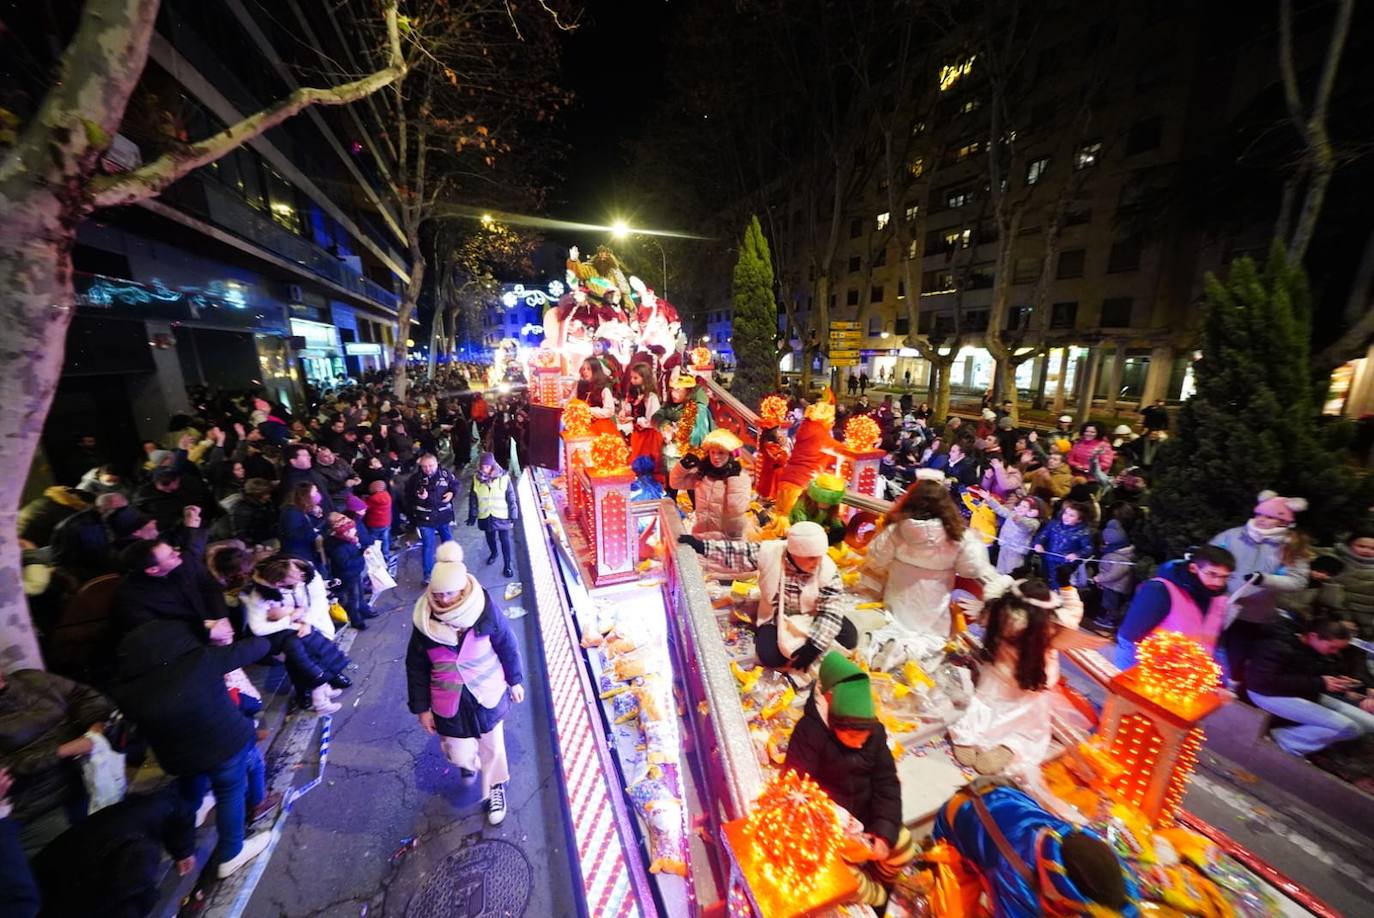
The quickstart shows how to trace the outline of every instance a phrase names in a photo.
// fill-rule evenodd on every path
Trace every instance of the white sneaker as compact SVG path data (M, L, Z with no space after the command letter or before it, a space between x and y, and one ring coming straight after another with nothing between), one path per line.
M265 831L245 840L242 848L238 855L227 861L220 863L217 869L218 878L225 879L243 867L266 849L271 837L271 832Z
M209 814L215 805L215 799L212 792L207 792L200 805L197 812L195 826L199 827L204 824Z
M323 715L338 712L342 706L331 700L331 687L327 684L323 684L311 690L312 709L315 713Z
M487 803L488 813L488 823L494 826L500 825L506 817L505 784L495 784L491 789Z
M336 698L343 694L343 689L335 688L331 686L329 688L329 696L331 699Z

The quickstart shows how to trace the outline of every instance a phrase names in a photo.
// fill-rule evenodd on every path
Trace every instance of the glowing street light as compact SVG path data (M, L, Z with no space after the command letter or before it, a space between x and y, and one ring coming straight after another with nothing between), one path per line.
M494 217L489 213L484 213L480 219L481 224L485 227L489 229L494 225Z
M627 237L631 231L629 226L625 220L614 220L611 226L611 232L614 239L623 239Z
M643 239L653 244L660 251L663 282L660 294L665 300L668 296L667 285L666 251L658 240L643 234L638 234ZM612 237L617 240L622 240L636 234L624 219L615 219L610 226Z

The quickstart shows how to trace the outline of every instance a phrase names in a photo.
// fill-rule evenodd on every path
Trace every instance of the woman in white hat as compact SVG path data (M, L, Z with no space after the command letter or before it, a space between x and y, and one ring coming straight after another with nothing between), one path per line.
M763 666L805 670L835 645L849 650L857 645L857 629L838 609L842 585L836 565L827 554L829 545L825 530L815 522L803 521L791 525L786 538L758 542L742 540L704 540L692 535L680 535L679 540L721 567L734 572L758 571L760 597L756 619L755 653Z
M689 451L669 472L669 484L673 489L693 491L695 511L693 534L701 538L736 539L744 536L748 520L747 514L752 497L752 481L736 456L743 442L730 431L720 428L710 432L702 441L705 457Z
M520 652L506 616L464 566L461 546L451 541L439 545L428 588L416 601L412 615L414 627L406 655L409 707L427 733L439 735L444 755L469 779L479 772L490 825L499 825L506 818L506 785L509 779L502 721L511 704L525 700Z

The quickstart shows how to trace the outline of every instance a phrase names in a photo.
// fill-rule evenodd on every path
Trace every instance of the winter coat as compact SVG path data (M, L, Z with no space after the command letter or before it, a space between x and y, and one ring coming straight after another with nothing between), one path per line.
M69 487L53 486L46 489L41 496L23 506L18 515L18 537L40 547L49 544L53 531L64 519L91 505Z
M1040 525L1040 519L1015 514L1013 506L991 501L987 504L1004 521L998 531L998 541L999 545L996 568L999 573L1009 575L1024 564L1026 556L1030 549L1032 540Z
M1344 606L1359 625L1364 638L1374 637L1374 559L1361 559L1354 555L1344 543L1336 547L1336 555L1347 566L1334 580L1342 589L1344 596Z
M1103 450L1097 457L1098 467L1103 472L1108 472L1115 460L1115 451L1107 439L1088 440L1080 438L1073 444L1067 457L1067 464L1075 473L1091 469L1094 454L1098 449Z
M1071 526L1065 525L1061 518L1055 517L1042 526L1032 541L1032 547L1041 547L1047 552L1062 555L1074 554L1081 560L1085 560L1094 553L1094 539L1092 529L1083 521ZM1045 558L1047 574L1060 564L1067 562L1062 558Z
M967 528L959 541L951 541L939 519L918 520L910 519L889 524L870 545L863 569L863 582L868 591L882 595L884 603L900 624L912 631L948 634L951 622L950 601L956 575L984 583L1010 579L997 572L990 563L986 547L976 534Z
M713 539L738 539L744 535L747 523L747 513L752 497L751 478L740 466L737 460L731 459L723 469L706 469L710 459L699 459L688 468L689 458L685 457L669 473L669 486L679 490L692 490L694 495L696 520L691 532L699 537Z
M325 550L329 565L330 576L346 584L363 575L366 570L366 562L363 552L373 543L371 538L364 527L357 527L358 542L342 539L331 535L325 538Z
M1206 589L1198 579L1188 568L1188 562L1180 560L1166 563L1158 569L1155 577L1142 584L1135 594L1118 631L1118 638L1134 644L1138 643L1156 629L1168 616L1172 606L1172 598L1166 586L1158 581L1167 580L1192 599L1205 618L1216 595Z
M330 500L336 509L342 509L349 489L346 482L356 476L352 468L344 459L336 457L334 462L329 465L317 464L313 470L324 480Z
M247 545L262 545L278 537L279 514L275 506L269 501L259 501L240 494L237 500L227 506L227 527L230 537L242 540Z
M155 519L162 533L182 524L185 507L194 505L202 508L202 518L207 521L220 514L219 505L211 497L198 477L193 473L183 473L180 484L174 491L161 491L150 481L139 489L131 503L134 507Z
M433 476L426 476L422 469L417 469L407 482L405 490L406 502L411 521L417 526L434 527L453 523L455 518L453 502L459 493L459 483L453 473L442 467L437 467ZM427 492L424 500L418 496L421 490ZM448 500L443 499L445 494L449 495Z
M337 509L331 496L330 482L315 468L299 469L288 464L283 467L280 480L275 493L275 500L278 505L286 506L296 485L307 482L315 485L321 494L320 506L325 516Z
M1066 496L1073 487L1073 478L1072 473L1066 465L1062 465L1052 470L1047 467L1043 467L1030 474L1027 478L1031 486L1031 493L1049 500L1057 500Z
M281 510L278 529L281 553L302 560L314 563L319 557L316 540L323 535L328 524L327 512L323 512L318 516L307 513L294 506L287 505Z
M1276 697L1296 697L1316 702L1325 690L1322 676L1334 672L1334 661L1319 654L1297 636L1279 624L1271 627L1245 664L1246 690L1262 695Z
M304 620L331 641L335 634L334 624L329 614L330 605L323 578L312 566L306 563L307 570L302 583L287 592L254 579L240 594L248 629L255 635L266 636L298 627L290 615L274 620L268 618L269 607L274 604L282 604L301 612Z
M442 699L442 695L452 695L452 688L436 675L436 666L449 670L462 655L469 654L493 655L500 666L507 686L523 684L522 666L518 645L509 621L487 592L483 590L484 609L473 626L461 636L458 648L433 641L415 626L407 649L406 662L409 710L414 714L434 711L435 725L439 735L453 737L474 737L491 731L504 717L510 705L508 693L502 692L493 707L482 706L465 684L461 689L455 706L452 698ZM438 712L446 707L455 712L450 716L443 716ZM421 594L416 603L428 603L427 594Z
M371 528L388 528L392 525L393 515L393 506L392 497L386 490L369 493L364 499L367 506L363 520L365 526Z
M162 769L171 775L184 776L206 773L236 754L256 739L252 722L242 715L227 691L224 675L264 657L270 650L268 641L255 637L224 646L205 645L192 630L179 622L161 621L143 625L124 638L118 649L118 678L111 691L124 713L135 722L153 750Z
M1277 618L1276 593L1300 590L1307 586L1310 572L1309 562L1303 558L1285 566L1281 558L1286 538L1270 539L1258 539L1244 525L1224 531L1212 539L1210 544L1225 548L1235 557L1236 567L1228 582L1228 591L1234 593L1242 586L1248 573L1259 572L1264 575L1263 582L1256 588L1252 587L1236 601L1237 619L1257 623L1271 623Z
M469 489L468 518L469 523L476 521L481 531L496 530L510 530L519 518L519 509L513 479L509 474L503 473L489 482L483 481L479 475L474 475L471 480ZM499 479L505 479L504 496L506 516L503 518L491 513L484 516L480 512L480 504L477 491L478 483L496 486Z
M60 918L64 916L129 916L150 914L158 900L160 872L106 871L106 867L128 844L153 844L169 853L174 861L194 855L196 838L195 809L170 788L157 793L132 795L95 813L48 844L33 860L33 872L42 892L43 918ZM105 876L108 884L71 881L75 878Z
M777 484L790 484L800 487L805 487L817 469L823 465L825 457L823 450L835 443L827 425L820 421L805 419L800 425L795 435L792 452L786 463L777 475Z
M892 755L888 748L885 728L876 723L862 748L853 749L841 743L821 716L814 693L807 701L803 716L797 723L790 737L784 767L811 777L839 805L843 807L863 824L864 830L894 845L902 825L901 787Z
M223 587L208 572L198 559L185 557L180 565L165 576L153 577L140 570L127 574L115 589L112 605L116 628L121 636L152 620L176 620L192 626L192 630L204 634L203 621L225 618L227 614L223 596Z
M15 782L10 795L14 808L13 815L21 824L80 798L82 782L77 759L60 759L56 753L58 746L82 736L92 724L103 723L112 713L113 705L95 689L45 671L23 669L6 673L7 687L0 695L0 767L8 768Z
M1130 595L1134 587L1134 564L1136 559L1134 547L1130 545L1125 531L1120 522L1114 519L1109 522L1102 532L1102 553L1100 557L1098 573L1095 579L1096 584L1102 589L1109 590L1125 595Z

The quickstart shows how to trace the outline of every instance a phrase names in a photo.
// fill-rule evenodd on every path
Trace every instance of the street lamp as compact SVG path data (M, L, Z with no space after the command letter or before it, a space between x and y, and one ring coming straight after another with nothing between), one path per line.
M626 221L617 219L611 223L611 233L613 238L618 240L627 238L633 235L639 236L654 244L660 251L663 283L661 294L662 298L667 299L668 293L667 284L666 253L662 245L655 239L642 233L637 233L630 227Z

